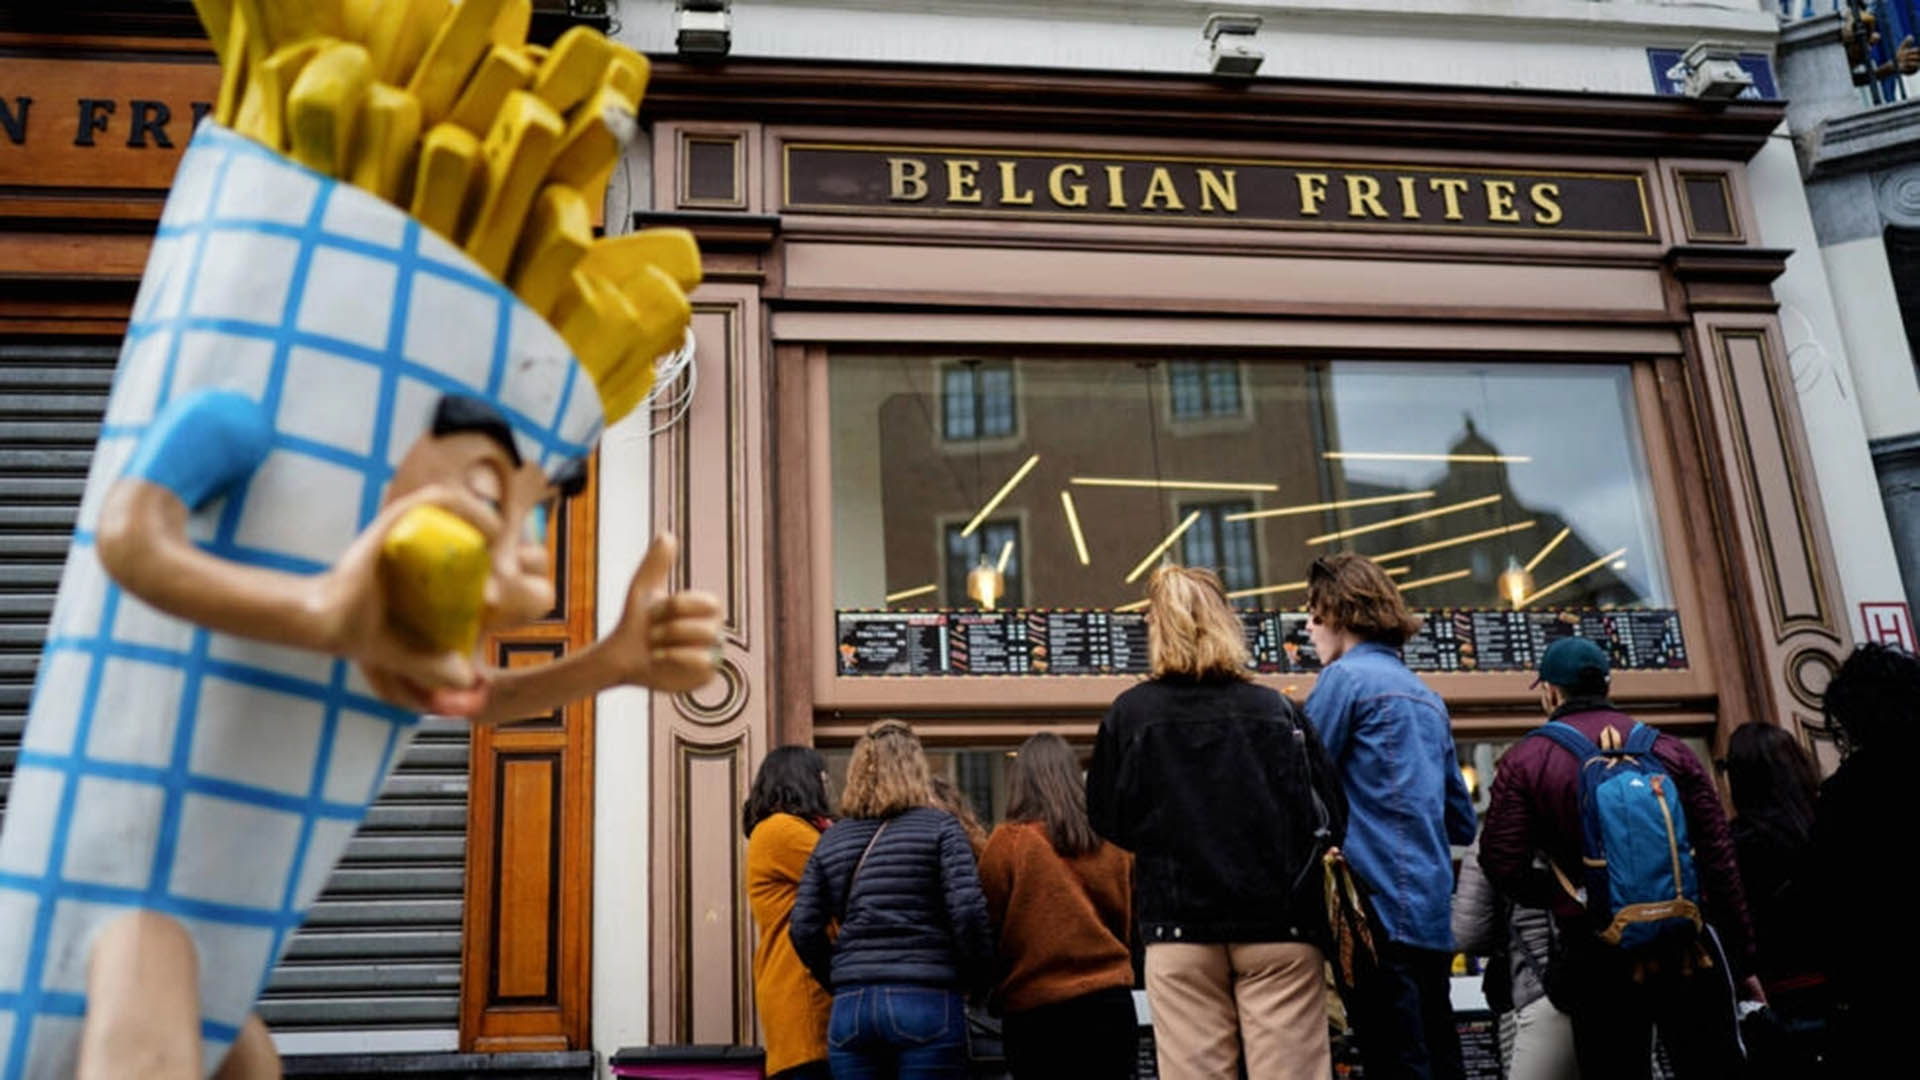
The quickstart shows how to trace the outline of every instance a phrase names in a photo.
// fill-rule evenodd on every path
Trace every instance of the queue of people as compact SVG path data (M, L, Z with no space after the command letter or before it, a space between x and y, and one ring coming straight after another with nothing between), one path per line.
M1846 760L1824 786L1800 743L1775 726L1751 723L1734 732L1720 761L1735 812L1730 821L1708 767L1681 741L1638 722L1612 705L1608 654L1582 637L1563 638L1543 653L1536 682L1546 723L1505 752L1478 828L1443 701L1402 663L1399 647L1420 628L1388 576L1364 557L1317 559L1308 578L1309 634L1324 668L1303 707L1249 677L1245 637L1219 578L1207 570L1162 566L1148 583L1149 678L1117 697L1100 725L1087 769L1065 739L1043 732L1024 743L1010 762L1005 820L988 835L960 790L933 773L910 725L877 721L854 746L836 823L829 825L828 772L813 749L786 746L767 755L743 812L750 902L760 935L753 966L770 1078L966 1077L970 1003L996 1017L1013 1077L1131 1078L1138 1053L1134 986L1143 982L1161 1078L1330 1077L1330 1020L1344 1014L1367 1079L1465 1077L1450 993L1455 952L1490 956L1488 1003L1502 1013L1503 1069L1519 1080L1652 1076L1658 1043L1674 1077L1813 1076L1830 1063L1887 1061L1901 965L1872 959L1913 947L1875 919L1846 917L1882 874L1865 837L1911 815L1891 785L1920 724L1920 660L1884 646L1862 646L1831 681L1825 713Z

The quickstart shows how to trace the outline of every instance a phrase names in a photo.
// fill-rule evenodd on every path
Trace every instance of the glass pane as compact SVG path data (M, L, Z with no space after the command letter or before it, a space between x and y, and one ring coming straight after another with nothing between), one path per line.
M976 438L975 412L976 408L973 387L974 372L971 368L956 367L943 371L944 438L951 440L966 440Z
M1216 533L1219 523L1218 515L1210 507L1182 505L1180 511L1182 521L1191 513L1199 514L1191 525L1181 539L1182 550L1181 559L1186 565L1220 570L1221 555Z
M980 431L983 438L1003 437L1013 433L1015 426L1015 402L1012 368L1007 365L991 365L980 371Z
M1162 396L1205 404L1213 370L1189 360L1155 366L1130 359L1005 357L983 363L979 375L1005 371L1010 412L1024 409L1024 422L1005 439L950 447L932 429L937 396L951 415L956 358L930 354L839 353L830 362L834 603L841 610L883 610L892 594L920 592L901 607L927 606L938 583L952 606L965 607L964 570L1014 537L1007 602L1032 607L1110 609L1138 600L1156 549L1218 567L1251 604L1284 611L1301 606L1308 563L1319 554L1353 549L1391 568L1417 609L1670 607L1670 594L1628 363L1414 362L1328 359L1222 362L1249 422L1224 431L1167 425ZM1189 508L1232 502L1181 537L1167 542ZM963 547L953 536L990 502L990 521Z
M1177 418L1190 418L1206 415L1205 389L1198 363L1176 361L1169 365L1169 382L1171 398L1171 415Z
M1209 414L1217 416L1234 416L1240 414L1240 384L1238 364L1231 362L1210 362L1207 366L1206 394Z

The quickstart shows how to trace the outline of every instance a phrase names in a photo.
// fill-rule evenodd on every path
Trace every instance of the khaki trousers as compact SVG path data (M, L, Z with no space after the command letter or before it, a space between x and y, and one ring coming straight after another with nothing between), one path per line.
M1316 947L1296 942L1216 945L1156 943L1146 946L1145 973L1160 1075L1165 1080L1234 1080L1243 1052L1249 1080L1327 1080L1331 1067L1322 954Z

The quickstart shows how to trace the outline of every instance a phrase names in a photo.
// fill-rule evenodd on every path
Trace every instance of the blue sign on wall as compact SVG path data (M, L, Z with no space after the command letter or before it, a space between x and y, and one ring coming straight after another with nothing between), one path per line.
M1681 59L1685 50L1662 48L1648 48L1647 53L1656 94L1676 96L1683 94L1686 69ZM1777 99L1779 95L1769 55L1762 53L1743 53L1738 55L1738 64L1752 76L1753 86L1742 92L1740 98L1745 100Z

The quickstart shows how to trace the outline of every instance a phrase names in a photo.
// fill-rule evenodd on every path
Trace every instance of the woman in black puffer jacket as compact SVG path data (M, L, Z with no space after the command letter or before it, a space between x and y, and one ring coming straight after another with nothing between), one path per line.
M828 1028L829 1062L835 1078L960 1078L966 1075L968 1055L965 995L991 984L994 951L986 904L968 837L957 818L933 807L929 770L919 740L904 721L884 720L873 724L854 748L842 802L843 819L823 835L803 872L789 933L799 957L834 997ZM837 919L840 932L830 941L827 926Z

